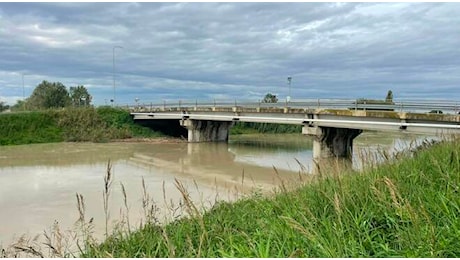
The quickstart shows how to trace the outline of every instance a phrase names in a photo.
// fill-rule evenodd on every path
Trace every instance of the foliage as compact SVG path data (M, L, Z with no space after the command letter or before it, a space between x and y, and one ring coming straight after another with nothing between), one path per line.
M23 100L18 100L16 104L14 104L11 108L12 111L26 111L27 109L27 102Z
M98 116L102 118L103 121L107 123L109 127L116 129L125 129L130 133L130 137L157 137L162 136L160 133L153 131L147 127L144 127L134 123L133 119L129 112L129 111L119 108L115 108L108 106L103 106L96 109Z
M387 95L385 99L386 102L388 103L392 103L393 101L393 93L390 89L387 93Z
M85 87L81 85L82 86L70 87L69 92L71 103L74 106L88 106L91 104L92 98L88 91Z
M230 134L241 134L264 133L271 133L275 134L288 133L301 133L303 127L299 125L279 124L262 123L242 122L237 122L230 130Z
M70 104L70 98L68 92L66 88L63 84L59 82L55 82L51 83L51 82L44 81L38 85L34 90L31 96L27 100L29 110L30 109L38 109L59 108L67 106Z
M10 108L8 104L7 106L6 103L2 101L0 101L0 112L4 111Z
M269 93L267 93L262 101L262 103L277 103L278 101L278 99L276 95Z
M83 256L88 257L290 257L367 257L422 257L439 258L460 256L460 199L458 195L460 184L460 143L456 141L435 146L425 151L417 151L414 157L399 161L391 161L384 165L361 173L334 175L323 174L305 186L293 191L284 191L270 197L258 195L233 203L221 202L204 214L200 214L193 205L189 206L191 217L179 219L165 226L148 224L138 231L116 232L102 244L90 246Z
M59 129L57 125L56 115L52 113L38 112L30 112L28 113L9 113L0 115L0 145L11 145L37 143L56 142L64 141L62 134L62 129Z

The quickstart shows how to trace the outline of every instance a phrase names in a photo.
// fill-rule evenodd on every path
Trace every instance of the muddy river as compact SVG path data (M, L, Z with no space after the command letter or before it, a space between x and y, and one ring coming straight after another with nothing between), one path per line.
M271 190L282 180L295 180L303 169L312 169L312 140L300 135L243 135L232 136L229 143L201 143L197 144L179 143L63 143L10 146L0 146L0 247L5 247L24 234L32 237L48 229L57 221L62 230L73 230L79 216L76 197L77 192L84 197L87 219L93 218L95 236L101 238L105 228L105 215L102 196L104 184L103 180L110 160L111 170L114 177L109 202L110 226L128 214L132 226L136 226L144 214L142 203L143 194L142 183L143 178L148 193L158 207L158 216L162 216L166 221L180 213L174 212L175 205L179 205L182 196L176 186L176 180L183 184L194 201L201 206L209 206L217 200L232 200L254 188L264 190ZM371 150L386 149L391 151L404 148L413 140L420 137L396 134L380 133L364 133L355 140L355 156L363 149ZM128 210L124 204L121 183L126 190ZM359 165L359 161L355 160L354 164Z

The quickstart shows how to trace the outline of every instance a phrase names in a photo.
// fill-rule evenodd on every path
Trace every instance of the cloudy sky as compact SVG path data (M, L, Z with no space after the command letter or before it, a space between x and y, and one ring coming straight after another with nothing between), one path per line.
M384 98L388 89L393 90L395 98L419 98L460 99L460 3L260 3L0 3L0 100L13 104L23 96L22 80L23 74L25 98L43 80L62 83L67 86L85 85L93 96L94 103L100 105L110 101L114 97L113 78L115 74L116 93L115 97L118 104L133 103L136 97L142 102L161 102L165 100L220 100L229 99L259 100L268 92L274 93L285 99L289 91L287 77L292 76L291 95L293 99L310 98Z

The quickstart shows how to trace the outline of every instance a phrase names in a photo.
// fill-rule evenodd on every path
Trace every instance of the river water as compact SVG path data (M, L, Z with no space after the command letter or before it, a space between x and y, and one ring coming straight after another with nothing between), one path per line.
M191 197L197 204L208 207L217 200L232 200L252 189L271 190L283 180L296 180L303 168L312 169L312 139L299 135L243 135L232 136L229 143L131 143L127 142L113 143L64 143L38 144L0 147L0 247L5 247L24 234L32 237L50 228L56 220L62 230L72 230L79 216L76 199L76 192L84 197L87 219L93 218L95 236L101 238L105 228L105 216L102 197L103 179L109 160L114 178L109 202L111 226L126 214L121 186L122 183L126 189L128 209L131 225L139 224L139 218L145 214L141 205L143 196L142 179L144 179L149 195L159 208L157 215L172 218L178 213L173 210L180 203L182 196L175 184L177 180L185 186ZM398 134L364 133L355 140L355 154L364 149L374 149L378 147L389 150L401 149L417 137Z

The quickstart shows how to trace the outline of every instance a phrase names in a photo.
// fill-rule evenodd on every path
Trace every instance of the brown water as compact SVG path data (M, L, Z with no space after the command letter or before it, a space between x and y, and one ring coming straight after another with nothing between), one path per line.
M148 192L154 199L160 209L159 216L172 217L165 204L178 204L182 196L175 186L175 178L184 183L192 198L196 203L210 206L215 200L231 200L253 188L269 190L278 185L280 179L294 180L298 178L299 171L302 167L311 168L311 140L300 135L250 135L232 137L229 144L213 143L189 144L185 143L163 144L139 143L107 143L103 144L83 143L68 143L40 144L0 147L0 246L6 246L23 234L34 235L42 232L57 221L63 230L72 229L78 217L75 194L80 193L85 197L87 218L93 217L97 236L101 238L105 227L102 193L103 187L103 177L110 159L115 178L113 183L110 204L110 216L113 221L119 220L124 211L123 200L120 183L124 184L128 196L129 214L132 225L138 223L143 213L141 205L142 197L142 178L144 178ZM415 138L411 136L376 133L366 133L355 139L355 150L378 146L394 149ZM278 175L273 168L277 169Z

